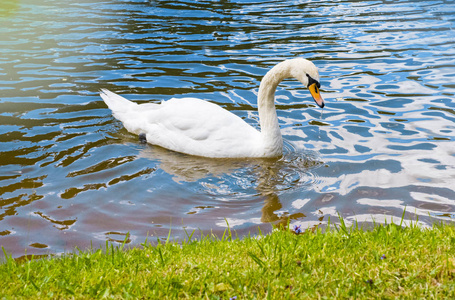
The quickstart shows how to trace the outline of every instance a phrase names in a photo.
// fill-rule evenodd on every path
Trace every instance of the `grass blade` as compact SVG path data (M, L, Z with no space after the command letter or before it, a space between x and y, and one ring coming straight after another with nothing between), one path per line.
M265 267L265 263L256 255L253 253L249 251L247 252L249 256L253 259L253 261L257 263L260 268L264 268Z

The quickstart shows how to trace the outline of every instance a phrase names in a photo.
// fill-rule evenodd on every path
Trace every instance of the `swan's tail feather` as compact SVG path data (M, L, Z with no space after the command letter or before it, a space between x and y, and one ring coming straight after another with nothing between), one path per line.
M101 89L100 91L100 95L103 100L109 108L113 113L114 115L119 114L137 106L139 104L137 104L122 97L106 89Z

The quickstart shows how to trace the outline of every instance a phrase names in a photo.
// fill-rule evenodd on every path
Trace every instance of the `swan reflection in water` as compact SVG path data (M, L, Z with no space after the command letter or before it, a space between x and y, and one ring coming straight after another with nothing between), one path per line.
M315 177L311 170L321 165L321 161L316 153L312 151L297 151L285 143L285 154L279 158L218 159L195 156L183 154L152 145L143 145L138 157L159 161L159 167L164 171L172 176L174 181L178 183L185 182L195 182L204 192L226 200L251 199L257 197L264 199L264 204L262 208L261 223L272 223L286 225L289 219L295 219L305 217L301 212L289 215L276 213L283 207L279 197L280 192L291 190L307 190L314 186Z

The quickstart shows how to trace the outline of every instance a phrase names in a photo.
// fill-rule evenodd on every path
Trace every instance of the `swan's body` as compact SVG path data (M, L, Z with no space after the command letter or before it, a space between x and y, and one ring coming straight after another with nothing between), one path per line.
M258 95L258 107L261 131L256 130L239 117L215 104L195 98L173 98L160 104L137 104L105 89L102 90L100 95L111 110L115 118L121 121L127 130L136 134L145 134L147 142L175 151L193 155L218 158L274 157L278 157L282 155L283 144L274 103L275 89L284 78L293 77L309 88L317 104L323 108L324 103L319 93L319 76L317 68L310 61L300 58L280 62L266 74L261 82Z

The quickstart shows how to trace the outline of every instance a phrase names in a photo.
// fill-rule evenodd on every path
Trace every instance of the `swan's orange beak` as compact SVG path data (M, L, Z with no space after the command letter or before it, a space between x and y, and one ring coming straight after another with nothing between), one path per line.
M308 87L308 88L311 94L317 105L321 108L325 107L324 106L324 101L321 96L318 88L315 82Z

